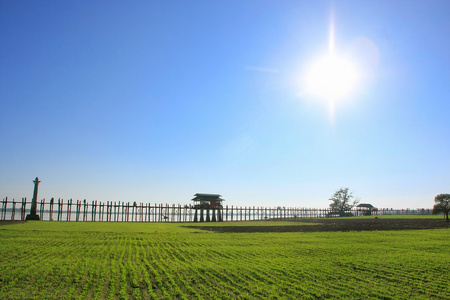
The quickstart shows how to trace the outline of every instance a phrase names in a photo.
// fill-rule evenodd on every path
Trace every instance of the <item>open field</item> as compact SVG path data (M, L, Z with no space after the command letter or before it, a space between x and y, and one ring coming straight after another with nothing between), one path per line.
M261 232L223 233L201 230L197 224L151 223L49 222L39 221L0 226L0 294L2 299L42 298L51 299L119 299L277 299L351 298L368 299L449 299L448 286L450 279L450 229L394 230L303 232ZM303 222L250 222L210 224L219 228L228 225L235 228L261 225L266 228L287 226L308 227L323 226L302 221ZM373 217L360 219L371 223ZM439 217L430 219L443 222ZM192 229L185 225L196 225Z

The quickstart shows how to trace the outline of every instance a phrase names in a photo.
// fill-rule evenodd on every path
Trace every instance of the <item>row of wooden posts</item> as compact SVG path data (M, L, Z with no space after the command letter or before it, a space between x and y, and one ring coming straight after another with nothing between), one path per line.
M112 202L84 201L70 199L65 201L61 199L56 200L52 198L49 202L44 199L38 201L37 212L41 220L52 221L84 221L129 222L182 222L207 221L238 221L261 220L274 220L300 218L325 217L330 216L331 209L298 208L286 207L257 207L227 206L213 209L197 208L191 205L176 205L149 203ZM6 197L2 202L0 220L25 220L27 211L32 204L24 198L20 201L9 201ZM370 212L374 215L411 214L432 214L430 209L407 210L380 209ZM365 211L358 209L351 210L353 215L363 215Z

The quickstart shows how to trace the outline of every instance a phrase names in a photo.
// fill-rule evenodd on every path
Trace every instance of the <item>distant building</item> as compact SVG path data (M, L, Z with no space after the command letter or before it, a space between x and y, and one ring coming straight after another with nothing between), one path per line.
M370 204L364 203L360 203L362 204L357 205L358 212L359 210L363 216L368 216L372 215L373 212L379 210Z
M223 221L222 214L222 209L223 207L222 202L224 201L219 194L211 194L197 193L192 200L194 203L195 214L194 217L194 222L201 221L199 222L204 222L204 221L208 222ZM198 219L198 211L200 211L200 219ZM206 212L206 221L204 216L204 212ZM210 218L210 211L212 214L212 218ZM217 219L216 217L217 214Z

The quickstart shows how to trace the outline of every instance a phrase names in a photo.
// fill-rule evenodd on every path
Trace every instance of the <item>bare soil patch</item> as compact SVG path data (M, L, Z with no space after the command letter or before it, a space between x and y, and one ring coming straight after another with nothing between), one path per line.
M23 223L26 221L14 220L0 220L0 226L3 225L9 225L14 224Z
M186 226L190 228L219 232L232 232L236 233L243 232L320 232L345 231L365 231L388 230L407 230L430 229L450 228L450 223L442 219L388 219L384 218L362 219L302 219L298 225L274 226L206 226ZM312 223L310 224L303 224L305 223Z

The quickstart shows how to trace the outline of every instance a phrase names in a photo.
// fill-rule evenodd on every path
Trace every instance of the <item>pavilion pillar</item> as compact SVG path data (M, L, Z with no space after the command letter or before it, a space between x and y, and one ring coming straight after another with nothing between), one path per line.
M210 222L211 220L210 219L210 215L209 211L211 210L207 209L206 212L206 222Z
M221 222L223 221L222 212L223 212L219 207L217 215L218 217L218 221Z
M198 210L199 209L195 209L194 220L194 222L198 222L198 216L197 218Z
M214 209L216 208L212 209L212 222L216 222L217 221L216 218L216 213L215 215L216 209Z
M200 222L204 222L203 209L200 209Z

